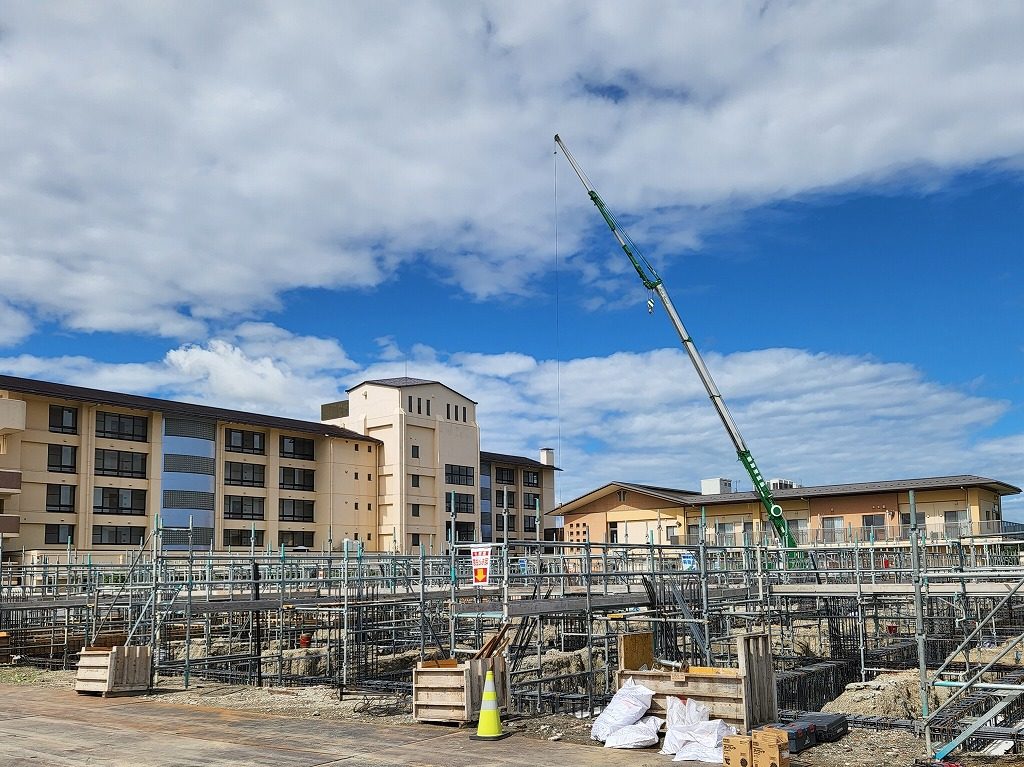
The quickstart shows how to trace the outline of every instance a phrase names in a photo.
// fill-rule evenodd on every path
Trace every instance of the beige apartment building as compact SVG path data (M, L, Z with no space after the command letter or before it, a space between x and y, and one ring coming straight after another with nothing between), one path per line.
M159 520L164 550L208 549L239 552L272 549L326 551L357 544L371 551L412 551L421 544L437 552L447 546L454 500L456 539L471 541L490 531L480 503L482 470L474 403L440 383L406 379L365 382L350 390L351 400L324 406L324 424L0 375L0 527L5 559L29 562L70 550L91 552L95 558L117 560L146 543ZM554 465L543 467L541 510L546 513L554 506ZM531 463L530 459L508 456L508 462Z
M380 500L380 551L407 552L421 545L433 553L442 549L450 538L453 519L456 541L496 541L520 538L536 540L538 531L536 510L540 508L540 538L554 538L555 522L546 512L554 507L555 479L554 453L550 448L541 449L539 461L519 456L481 452L476 413L477 403L439 382L407 377L366 381L348 390L349 400L323 405L321 417L327 423L377 439L381 445L379 494ZM494 508L502 509L496 521ZM507 518L508 533L501 529Z
M804 487L777 480L774 493L798 545L842 545L857 542L899 543L909 540L911 489L914 493L919 526L929 540L940 541L971 535L994 535L1024 532L1024 524L1003 521L1001 498L1022 492L1019 487L973 474L928 478ZM621 543L646 543L651 537L655 543L698 544L703 513L707 543L732 547L774 539L774 533L755 492L732 492L728 480L704 480L701 492L615 481L557 507L552 513L563 515L565 540Z

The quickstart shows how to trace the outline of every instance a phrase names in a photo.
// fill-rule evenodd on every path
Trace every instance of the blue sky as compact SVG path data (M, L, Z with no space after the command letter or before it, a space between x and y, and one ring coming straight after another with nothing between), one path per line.
M0 16L1 161L8 170L0 180L0 370L12 374L308 418L360 379L400 374L439 379L478 401L485 449L531 455L544 445L558 447L563 501L613 479L694 488L703 476L745 477L663 312L647 316L645 292L551 138L558 131L622 224L659 270L764 472L810 484L975 473L1024 486L1024 60L1018 42L1024 14L1018 3L952 4L865 3L526 3L225 3L214 10L171 3L8 4ZM1024 498L1006 502L1007 516L1024 520Z

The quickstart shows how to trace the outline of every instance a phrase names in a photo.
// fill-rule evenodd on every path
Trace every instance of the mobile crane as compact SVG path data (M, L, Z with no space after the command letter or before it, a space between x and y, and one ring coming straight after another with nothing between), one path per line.
M553 139L575 172L619 244L629 259L645 287L659 297L705 389L735 448L739 459L750 478L754 488L781 543L788 548L796 548L796 542L790 530L782 509L776 502L771 489L759 469L699 352L676 310L660 276L631 240L626 232L618 226L609 210L557 133ZM653 298L648 298L648 310L653 312L654 303Z

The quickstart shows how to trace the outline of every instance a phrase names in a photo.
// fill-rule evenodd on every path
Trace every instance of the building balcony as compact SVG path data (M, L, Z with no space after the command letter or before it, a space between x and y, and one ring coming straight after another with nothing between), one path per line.
M910 525L887 525L834 528L789 528L798 546L821 546L910 542ZM927 540L933 542L958 539L973 536L994 536L1003 535L1024 536L1024 523L1011 522L1000 520L946 523L940 519L926 519L919 526L919 532ZM724 532L708 529L705 541L708 546L733 547L773 544L776 537L772 529L766 525L755 532L736 533ZM700 545L700 535L691 533L678 542L691 546Z
M24 431L26 419L26 403L21 400L17 400L2 398L0 401L0 439L11 433Z
M0 538L10 538L19 537L20 533L20 515L0 514Z

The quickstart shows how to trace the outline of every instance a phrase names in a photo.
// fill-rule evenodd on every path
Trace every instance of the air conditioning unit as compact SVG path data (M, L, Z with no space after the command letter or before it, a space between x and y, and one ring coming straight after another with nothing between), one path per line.
M790 479L774 478L769 481L769 485L772 490L779 490L792 489L800 487L798 483Z

